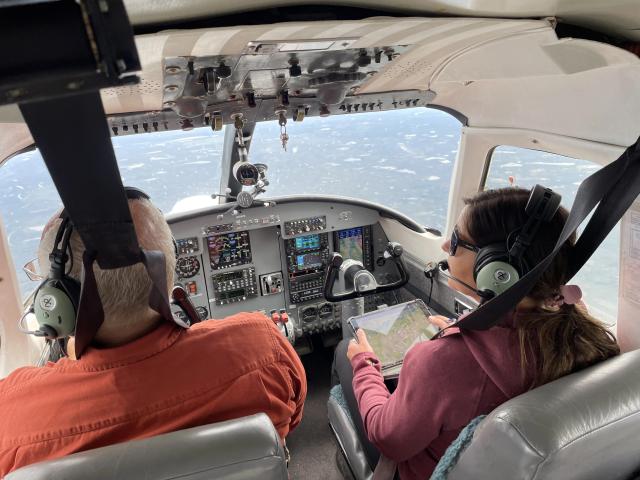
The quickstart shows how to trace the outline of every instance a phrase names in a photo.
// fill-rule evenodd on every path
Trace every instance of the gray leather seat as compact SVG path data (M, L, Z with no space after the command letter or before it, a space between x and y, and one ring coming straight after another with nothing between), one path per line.
M640 467L640 350L627 353L550 383L510 400L496 409L479 424L469 445L463 452L447 477L448 480L524 479L529 480L566 479L592 480L601 479L613 480L634 478ZM330 415L332 426L341 442L355 438L355 431L345 422L335 421ZM360 465L365 457L355 448L350 451L346 450L350 465ZM358 480L366 478L356 474Z
M614 480L631 478L640 466L640 351L633 351L555 381L506 402L491 413L478 427L471 443L448 476L449 480L510 478L542 480L547 479Z
M9 474L5 480L124 480L128 479L165 480L173 479L188 480L242 480L246 479L275 480L284 480L288 479L285 457L277 432L267 415L261 413L252 416L174 432L142 440L138 440L82 452L58 459L26 466Z
M346 405L342 396L341 387L333 387L327 406L329 423L338 443L356 480L370 480L373 474L367 460Z

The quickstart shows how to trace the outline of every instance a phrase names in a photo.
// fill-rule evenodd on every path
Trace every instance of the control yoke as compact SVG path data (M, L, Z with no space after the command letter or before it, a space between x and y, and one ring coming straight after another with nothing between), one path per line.
M324 297L331 302L337 302L352 299L366 295L380 293L396 289L401 287L408 283L409 275L402 259L403 248L399 243L389 242L384 253L385 259L391 259L396 265L401 278L397 281L383 285L378 284L372 273L366 269L361 262L350 259L344 260L339 253L333 253L329 263L324 283ZM346 292L337 294L332 293L336 283L344 286Z

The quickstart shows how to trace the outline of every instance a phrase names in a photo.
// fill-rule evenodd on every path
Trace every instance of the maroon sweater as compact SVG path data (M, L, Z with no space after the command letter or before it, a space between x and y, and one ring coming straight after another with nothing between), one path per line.
M407 353L401 370L397 389L391 395L384 383L377 358L372 353L362 353L353 357L351 362L354 370L353 387L367 434L371 442L387 457L397 462L401 480L428 479L440 458L450 444L473 418L488 413L501 403L526 391L531 378L522 378L518 338L515 329L494 326L490 330L460 333L457 329L442 338L417 344Z

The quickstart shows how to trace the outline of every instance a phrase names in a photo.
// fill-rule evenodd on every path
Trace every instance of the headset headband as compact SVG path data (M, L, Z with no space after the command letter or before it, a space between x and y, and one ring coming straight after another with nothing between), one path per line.
M507 245L509 257L517 260L520 262L526 250L531 244L537 232L542 224L551 221L560 206L561 196L549 188L536 184L532 189L527 203L525 208L525 212L528 216L527 220L516 236L514 243L511 247Z
M483 247L478 251L474 265L474 278L477 288L477 293L485 300L501 294L513 286L520 278L528 273L530 267L524 259L524 255L542 224L550 221L558 210L561 200L561 196L550 189L536 184L531 190L525 209L525 213L528 217L523 226L509 234L504 243L498 242ZM509 246L509 238L517 232L513 245Z
M151 200L150 196L142 190L136 187L125 186L124 189L127 200ZM63 220L70 219L65 209L63 209L60 216ZM56 244L60 241L57 236L56 238Z

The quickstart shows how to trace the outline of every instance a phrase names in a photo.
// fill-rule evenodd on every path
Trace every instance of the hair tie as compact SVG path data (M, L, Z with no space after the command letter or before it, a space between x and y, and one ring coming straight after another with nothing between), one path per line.
M564 303L572 305L577 304L582 298L582 293L581 288L577 285L564 285L560 287L561 296L564 298Z
M559 307L565 304L574 305L581 301L582 295L582 291L578 285L563 285L559 289L560 293L551 298L546 300L543 304L547 307L554 308Z

